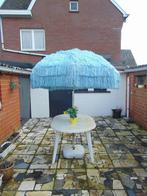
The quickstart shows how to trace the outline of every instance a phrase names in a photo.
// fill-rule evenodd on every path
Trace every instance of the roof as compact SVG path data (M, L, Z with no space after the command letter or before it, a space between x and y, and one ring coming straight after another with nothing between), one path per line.
M120 11L125 19L130 15L126 13L118 3L114 0L110 0L115 7Z
M34 64L30 63L23 62L11 61L0 60L0 65L2 66L13 67L23 69L32 69L34 66Z
M1 7L2 10L27 10L27 9L31 10L33 6L36 1L37 0L5 0ZM110 1L121 13L125 19L129 16L121 7L115 0L110 0ZM2 13L3 15L5 14L3 13Z
M0 65L0 73L2 72L9 73L13 74L11 73L15 74L19 74L23 75L21 74L26 75L30 75L31 73L31 71L27 70L16 69L15 67L10 67L12 68L3 66Z
M118 69L123 71L124 70L129 67L133 67L137 66L136 62L131 50L128 49L126 50L127 49L123 50L125 49L121 50L121 55L120 53L121 58L120 56L120 61L121 62L117 63L117 66L114 62L114 64L117 68Z
M21 10L22 8L22 10L27 9L28 9L29 6L32 0L4 0L6 1L2 4L1 9L12 9L10 10L15 9Z
M147 64L143 65L139 65L134 67L130 67L126 69L125 70L126 73L133 72L143 71L147 71Z

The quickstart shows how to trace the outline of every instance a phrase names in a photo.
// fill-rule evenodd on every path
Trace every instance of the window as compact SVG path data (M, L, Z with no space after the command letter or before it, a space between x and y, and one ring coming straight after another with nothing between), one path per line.
M147 76L145 75L136 75L135 80L135 86L139 88L142 88L146 87L147 80Z
M91 88L89 89L79 89L75 90L75 93L109 93L111 92L106 89L101 89Z
M21 46L21 50L29 51L33 50L34 51L41 51L45 50L45 31L41 29L22 29L21 31L20 29L20 34Z
M70 7L69 8L71 12L78 12L79 10L78 1L70 1L70 5L69 3Z

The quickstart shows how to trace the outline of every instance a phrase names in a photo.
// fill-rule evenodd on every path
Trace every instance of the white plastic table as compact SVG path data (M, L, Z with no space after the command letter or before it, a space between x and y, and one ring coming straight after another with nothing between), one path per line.
M69 115L65 114L61 114L63 115L58 115L54 117L52 123L51 122L51 127L55 132L55 137L54 150L53 154L52 163L55 163L56 156L59 142L61 137L61 133L67 133L71 134L76 133L86 133L87 140L89 152L90 154L91 161L94 162L94 158L92 145L91 136L91 130L95 128L96 126L95 122L93 118L87 115L80 115L80 114L77 116L78 120L77 124L74 124L74 125L69 122Z

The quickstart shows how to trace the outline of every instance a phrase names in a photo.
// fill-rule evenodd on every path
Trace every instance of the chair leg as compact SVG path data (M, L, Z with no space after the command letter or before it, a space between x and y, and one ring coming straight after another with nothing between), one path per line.
M90 131L86 133L87 138L88 146L89 151L92 164L94 162L94 158L92 145L91 136L91 132Z
M55 137L54 150L53 154L52 163L53 165L55 163L57 151L59 142L60 142L60 135L61 134L57 133L56 132Z

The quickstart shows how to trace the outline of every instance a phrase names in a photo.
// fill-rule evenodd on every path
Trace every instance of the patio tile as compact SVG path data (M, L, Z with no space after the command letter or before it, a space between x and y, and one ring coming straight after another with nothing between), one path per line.
M15 191L3 191L1 195L2 196L15 196Z
M116 174L115 170L111 169L98 169L100 170L94 169L87 169L87 173L89 186L90 189L105 190L106 189L110 190L109 189L113 190L111 189L124 189L123 185L122 185L117 173Z
M120 139L117 137L112 136L114 137L102 136L100 136L101 140L102 140L103 144L109 144L114 143L119 144L120 143Z
M51 154L52 156L54 147L53 145L40 145L36 153L38 155L44 155ZM58 152L57 152L59 155L59 149L58 147Z
M17 194L14 196L25 196L25 192L23 191L19 191L15 193Z
M110 157L114 166L114 167L118 168L119 167L129 168L130 167L138 167L139 165L138 161L136 161L134 157L130 154L109 154Z
M147 167L147 154L141 154L137 155L139 154L134 154L135 160L137 160L140 164L141 166L146 167Z
M75 190L55 190L52 192L52 196L89 196L89 194L88 190L77 190L73 189Z
M95 162L93 163L91 163L91 160L89 158L89 154L86 154L85 157L85 162L86 168L92 168L90 169L99 168L112 168L114 167L111 160L107 154L100 154L96 153L94 156Z
M20 185L18 189L18 191L22 191L33 190L35 186L35 181L23 181Z
M116 136L114 131L109 127L107 127L103 129L98 130L100 129L97 129L97 132L100 137L103 137L101 136L106 137L115 137Z
M52 156L50 155L36 155L33 159L30 165L30 169L47 169L51 166L52 160Z
M46 170L40 169L42 170L28 170L27 174L25 178L25 180L30 181L35 181L35 186L34 190L53 190L54 181L55 177L55 172L57 171L53 170Z
M129 154L130 153L128 149L124 144L120 143L113 143L111 144L105 144L106 149L108 154L114 154L112 153L116 154L117 152L117 154L128 153Z
M141 144L141 141L138 139L133 135L124 136L122 135L118 135L118 136L120 140L120 142L121 142L125 144L130 144L128 143L133 144Z
M75 134L74 138L74 142L83 145L85 149L85 154L83 159L64 159L62 152L64 144L71 143L73 142L73 137L69 134L62 134L60 143L59 143L57 155L55 163L51 165L55 135L53 131L50 127L51 119L43 118L45 119L31 119L21 128L19 137L16 142L17 145L13 152L8 156L7 160L14 160L14 173L13 178L6 183L3 183L1 195L20 196L44 196L48 195L56 196L60 195L65 196L147 196L147 131L141 129L136 125L132 123L128 123L123 119L114 119L110 117L95 117L97 126L92 132L92 141L94 153L94 163L91 163L87 144L86 134Z
M52 192L50 191L33 191L31 192L26 192L26 196L51 196L52 194Z
M54 189L56 190L69 189L67 190L75 189L73 190L83 189L87 189L88 187L87 179L86 175L86 171L82 169L74 169L76 170L72 169L66 170L66 169L64 170L60 169L62 170L57 170L57 177L55 181L55 185Z
M14 161L14 168L17 169L26 169L30 166L29 165L31 162L33 158L33 155L10 155L8 159L9 160Z
M35 154L37 150L38 146L39 145L18 145L17 147L13 152L13 154L27 154L25 155L29 154L27 155Z
M130 168L128 169L119 169L117 170L119 174L123 184L127 189L131 189L135 191L145 189L147 189L147 180L146 182L147 176L147 172L142 168Z

